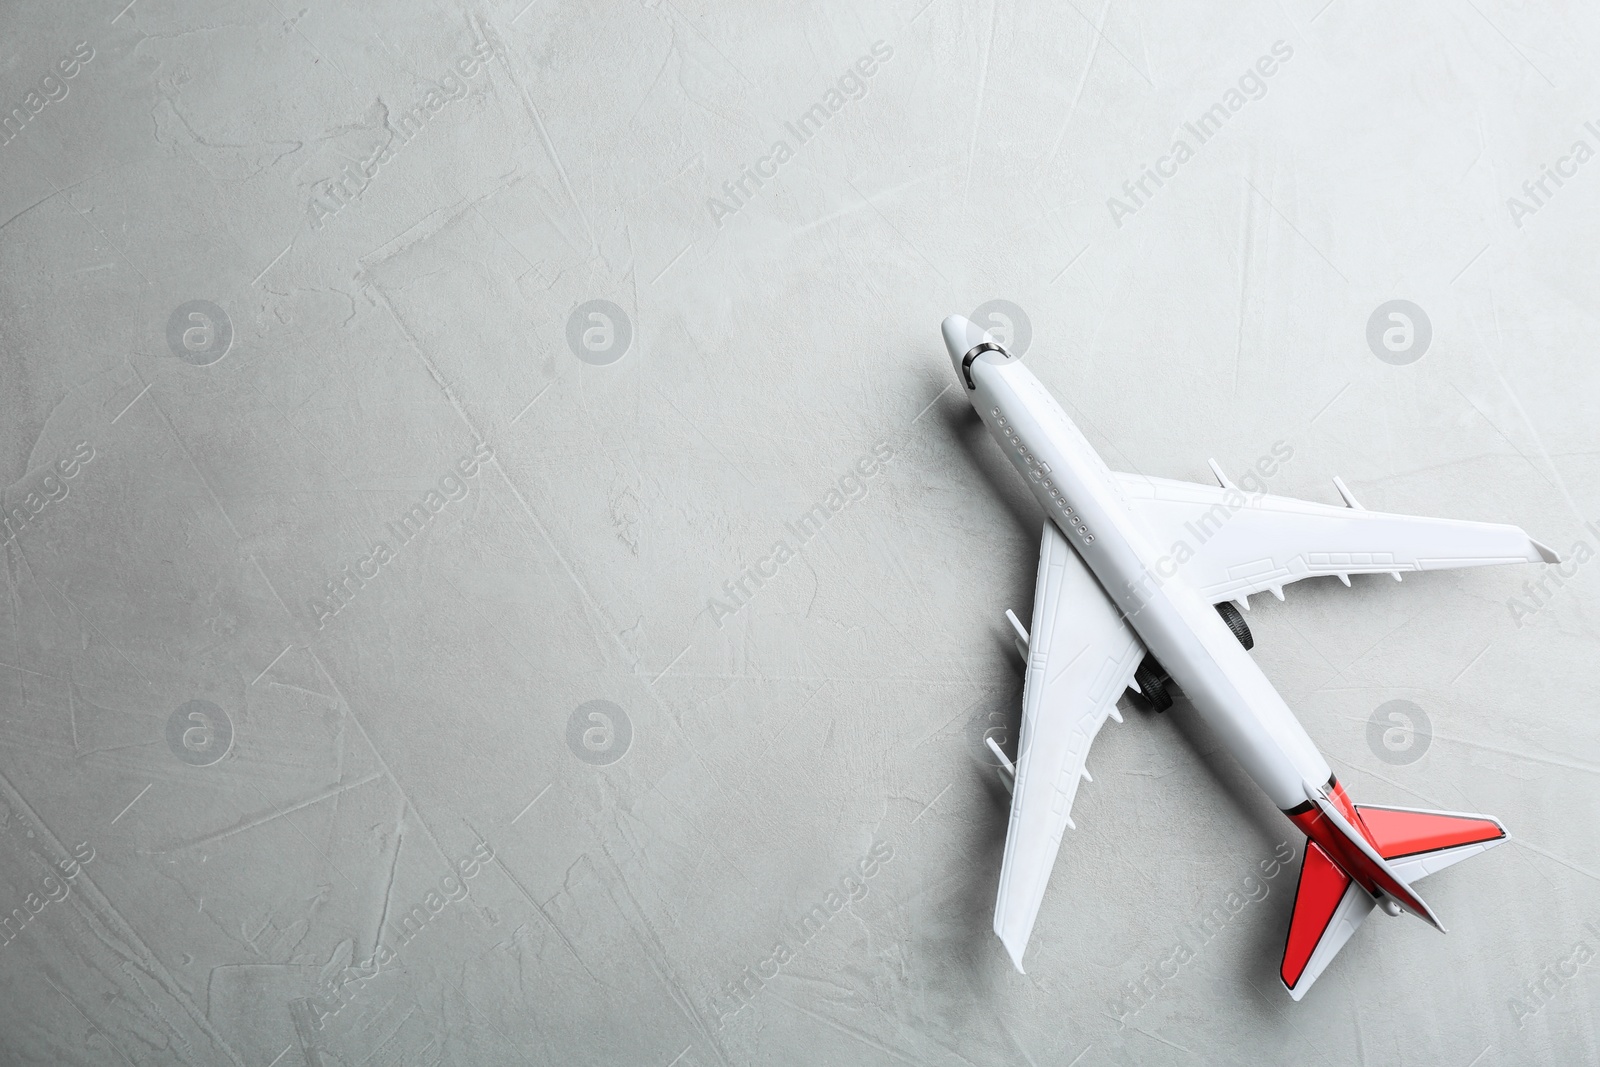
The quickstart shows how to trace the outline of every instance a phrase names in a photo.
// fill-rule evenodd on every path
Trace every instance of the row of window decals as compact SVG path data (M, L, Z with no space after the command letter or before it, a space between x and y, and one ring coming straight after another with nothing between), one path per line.
M1048 466L1040 463L1043 473L1035 472L1048 492L1059 506L1063 509L1068 523L1072 525L1087 544L1094 542L1094 535L1088 531L1058 488L1051 481L1048 475ZM1000 412L999 407L994 407L991 411L1004 433L1018 450L1020 454L1027 456L1014 429Z

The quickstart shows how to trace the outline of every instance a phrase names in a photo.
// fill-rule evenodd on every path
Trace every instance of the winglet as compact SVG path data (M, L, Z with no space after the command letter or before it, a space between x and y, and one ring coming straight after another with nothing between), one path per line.
M1548 564L1559 564L1561 560L1558 554L1546 545L1538 540L1530 537L1529 539L1537 551L1543 561Z
M1015 920L1007 923L997 914L994 928L994 932L1001 941L1007 953L1018 973L1027 974L1022 962L1033 924L1030 920L1025 926Z
M1012 945L1002 940L1018 973L1023 974L1027 974L1022 963L1022 946L1013 949Z

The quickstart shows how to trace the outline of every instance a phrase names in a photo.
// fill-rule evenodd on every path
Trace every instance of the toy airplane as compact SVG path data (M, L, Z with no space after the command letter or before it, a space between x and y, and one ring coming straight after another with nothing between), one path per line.
M1236 604L1248 608L1248 597L1307 577L1400 572L1519 562L1559 562L1556 554L1515 526L1387 514L1364 510L1337 478L1344 507L1241 491L1212 463L1219 487L1112 472L1034 375L986 332L959 315L942 323L944 340L966 396L1045 512L1031 628L1025 630L1008 611L1027 662L1018 760L1012 766L991 739L1014 794L993 927L1019 970L1078 786L1090 744L1107 716L1121 721L1115 702L1130 685L1158 711L1171 705L1165 686L1174 681L1247 772L1308 839L1279 975L1290 996L1298 1001L1376 904L1393 916L1408 910L1443 931L1434 913L1412 888L1413 882L1505 840L1503 825L1490 816L1353 804L1290 709L1247 652L1254 642Z

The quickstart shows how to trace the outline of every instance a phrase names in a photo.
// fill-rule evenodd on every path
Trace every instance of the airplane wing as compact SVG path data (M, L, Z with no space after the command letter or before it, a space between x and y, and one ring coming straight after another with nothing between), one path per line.
M1174 569L1215 604L1231 599L1248 608L1247 597L1266 590L1283 600L1282 586L1309 576L1335 575L1349 585L1349 574L1415 571L1523 562L1559 562L1557 555L1517 526L1374 512L1362 508L1339 479L1334 480L1346 506L1331 505L1266 494L1248 494L1231 484L1218 472L1220 487L1128 474L1116 475L1132 506Z
M1042 538L1025 678L1023 716L1009 825L993 927L1019 970L1065 827L1073 826L1070 809L1081 778L1090 777L1084 763L1091 743L1108 715L1122 721L1114 705L1145 654L1144 647L1095 578L1052 521L1046 520Z

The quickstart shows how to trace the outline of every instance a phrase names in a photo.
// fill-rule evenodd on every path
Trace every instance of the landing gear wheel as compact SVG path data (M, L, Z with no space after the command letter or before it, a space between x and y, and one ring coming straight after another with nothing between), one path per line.
M1166 688L1171 678L1151 659L1147 656L1135 671L1134 679L1144 700L1157 713L1163 712L1172 706L1173 701Z
M1246 650L1253 649L1253 636L1247 623L1238 608L1230 601L1224 601L1216 605L1216 609L1240 643Z

